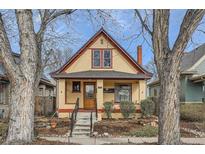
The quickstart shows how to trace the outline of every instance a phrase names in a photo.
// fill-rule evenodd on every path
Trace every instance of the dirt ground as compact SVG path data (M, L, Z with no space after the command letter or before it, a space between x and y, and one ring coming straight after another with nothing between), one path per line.
M112 136L114 137L125 136L130 136L130 135L135 133L136 132L142 131L144 127L146 127L141 121L140 123L140 119L130 119L128 120L103 120L99 122L95 123L94 130L96 132L98 132L98 134L102 134L107 133ZM194 129L200 131L205 131L204 123L192 122L187 122L181 121L180 125L182 126L180 127ZM199 136L181 129L181 136L184 137L199 137ZM142 132L141 135L146 134ZM156 135L157 137L157 132Z
M56 128L51 128L50 125L50 118L44 117L37 117L35 120L35 135L37 136L41 136L58 135L66 135L64 134L68 133L70 127L70 123L68 118L65 118L61 119L55 118L52 120L56 120L57 124Z
M205 121L203 122L189 122L181 121L180 124L181 127L186 128L187 128L199 131L204 132L205 132Z
M68 143L56 141L49 141L44 139L40 139L38 138L39 139L34 140L32 144L33 145L66 145L70 144L71 146L71 143Z
M112 119L114 120L103 120L99 122L95 123L94 128L94 132L98 132L99 134L108 133L114 137L121 136L123 136L125 132L129 132L134 131L137 129L139 129L143 127L142 124L141 126L137 120L116 120Z

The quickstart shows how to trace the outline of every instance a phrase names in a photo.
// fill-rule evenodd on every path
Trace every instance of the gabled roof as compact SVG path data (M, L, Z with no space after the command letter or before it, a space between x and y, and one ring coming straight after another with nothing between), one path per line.
M189 69L204 56L205 56L205 44L202 44L202 45L189 52L185 52L182 58L181 67L181 71L185 71Z
M129 54L121 45L117 43L118 42L102 28L98 31L98 32L87 41L73 56L59 69L56 71L52 73L51 74L52 77L53 75L61 73L71 65L78 57L82 55L86 48L87 48L102 34L109 40L110 40L111 43L119 49L119 50L134 67L142 73L146 74L149 77L153 76L152 75L151 73L147 71L132 58Z
M193 70L190 71L189 69L196 64L199 60L205 56L205 43L203 44L189 52L185 52L182 58L180 69L181 70L181 74L186 74L193 75L197 73L197 71ZM157 79L153 81L148 84L148 86L152 86L157 84L159 83L159 79ZM190 79L193 79L203 76L203 74L198 74L200 75L194 76Z

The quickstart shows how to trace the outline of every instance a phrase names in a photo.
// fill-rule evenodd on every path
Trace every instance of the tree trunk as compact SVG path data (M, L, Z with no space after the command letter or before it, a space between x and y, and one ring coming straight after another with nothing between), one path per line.
M180 65L179 67L180 62L181 61L176 58L171 57L167 59L165 63L164 61L160 67L162 69L159 73L160 83L160 93L159 121L159 136L158 140L159 144L180 144L180 131L179 118L180 120L179 106L180 100L179 100L180 72ZM160 63L157 64L160 65Z
M10 83L12 84L10 108L11 111L9 125L9 129L7 139L7 143L10 144L26 144L31 142L33 137L32 135L34 123L34 90L35 92L34 84L33 82L24 78L19 78L18 83Z

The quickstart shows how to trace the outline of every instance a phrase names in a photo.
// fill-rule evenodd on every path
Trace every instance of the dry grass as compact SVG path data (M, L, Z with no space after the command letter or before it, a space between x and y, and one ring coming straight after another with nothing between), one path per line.
M182 104L180 110L181 116L181 120L187 121L190 122L205 122L205 103L201 104L197 103L198 104Z

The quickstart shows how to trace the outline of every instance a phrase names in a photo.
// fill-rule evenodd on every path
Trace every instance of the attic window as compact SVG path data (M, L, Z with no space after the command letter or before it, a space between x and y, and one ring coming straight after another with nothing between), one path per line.
M103 39L100 40L101 44L105 43L103 41Z
M112 51L108 49L97 49L99 50L95 49L97 50L93 50L92 57L92 67L95 68L111 68L112 66L111 67L112 63Z

